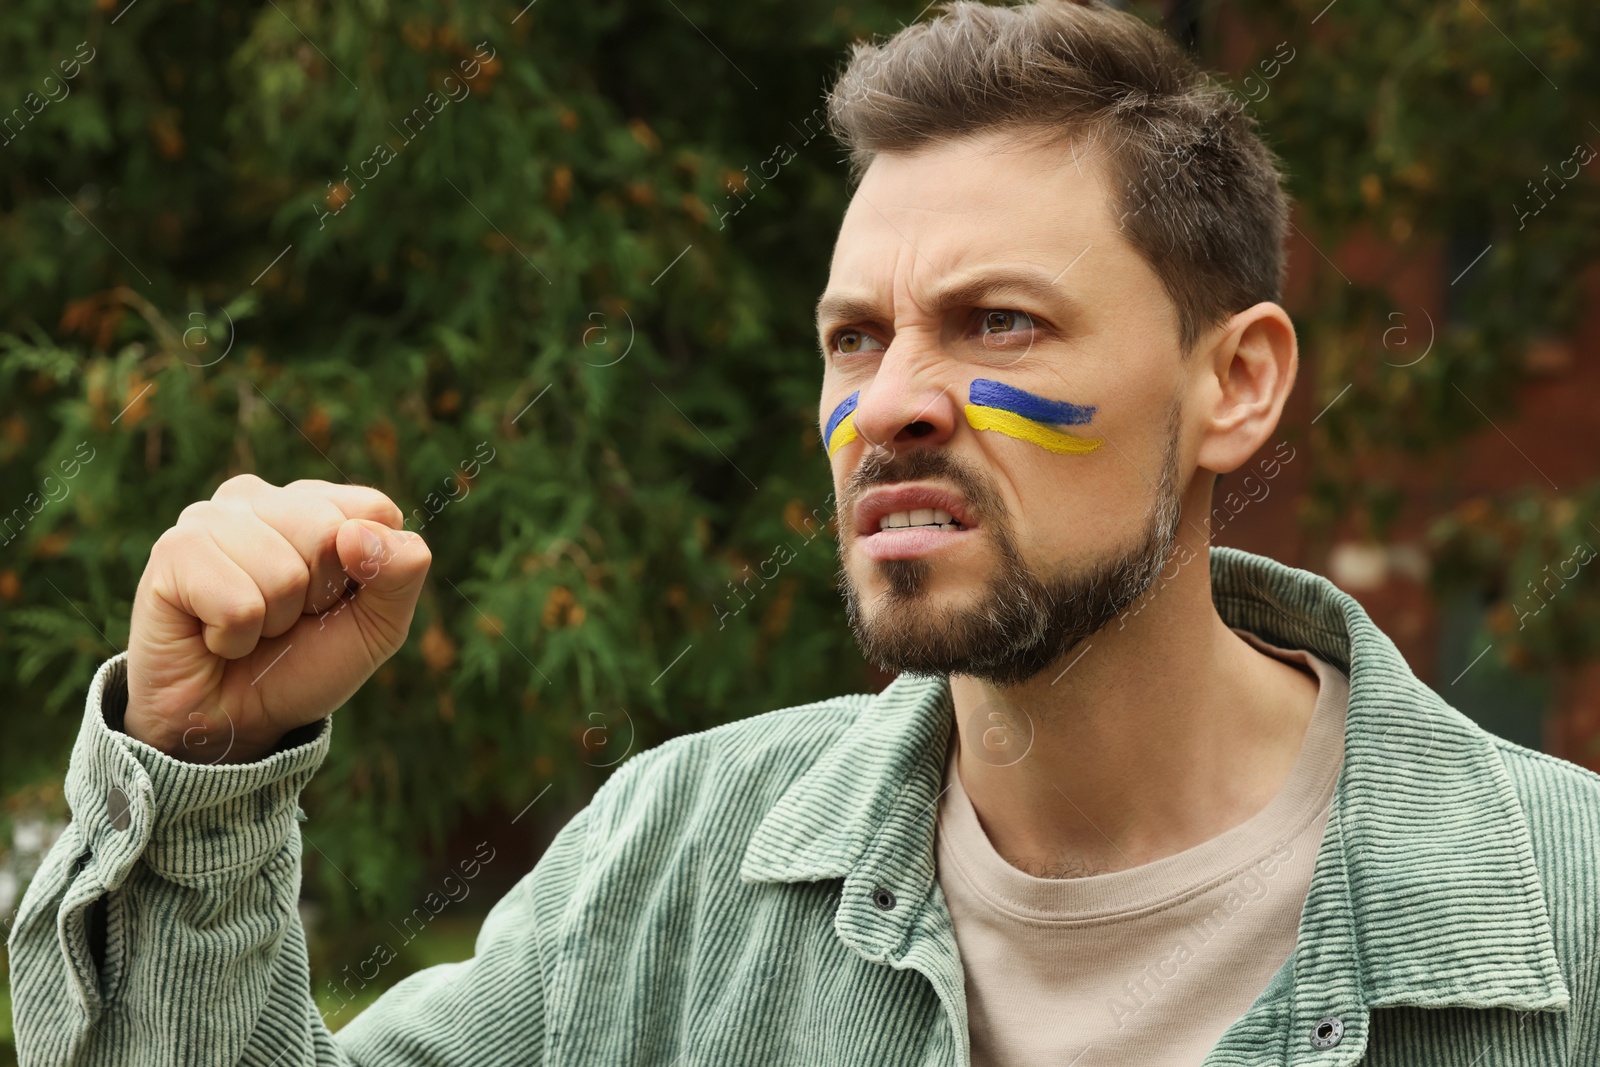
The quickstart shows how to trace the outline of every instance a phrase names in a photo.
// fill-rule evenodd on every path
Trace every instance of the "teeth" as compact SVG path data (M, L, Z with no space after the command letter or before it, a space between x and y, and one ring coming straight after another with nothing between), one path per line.
M951 531L964 529L954 518L950 512L937 508L924 508L887 514L879 519L879 530L887 529L928 526Z

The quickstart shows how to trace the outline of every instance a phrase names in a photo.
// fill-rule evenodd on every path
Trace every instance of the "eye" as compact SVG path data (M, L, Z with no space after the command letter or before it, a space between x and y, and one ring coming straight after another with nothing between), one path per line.
M986 346L992 346L1005 343L1008 335L1022 331L1033 331L1034 323L1030 315L1023 311L1011 309L985 309L980 313L978 326L980 337Z
M1029 313L1015 309L978 309L975 316L978 342L981 347L992 352L1005 352L1008 359L1014 359L1030 351L1045 329L1042 324L1037 323Z
M838 354L852 354L869 351L880 351L886 347L870 335L862 331L853 329L846 329L836 332L831 339L832 351Z

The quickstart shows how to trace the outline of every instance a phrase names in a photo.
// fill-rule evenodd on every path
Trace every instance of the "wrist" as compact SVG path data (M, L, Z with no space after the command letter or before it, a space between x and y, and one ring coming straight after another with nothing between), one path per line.
M237 764L255 762L276 751L282 738L276 735L269 738L251 736L237 730L230 716L223 710L209 716L197 711L190 712L186 722L176 723L140 714L137 708L130 708L121 724L109 723L113 728L169 757L187 763L199 765Z

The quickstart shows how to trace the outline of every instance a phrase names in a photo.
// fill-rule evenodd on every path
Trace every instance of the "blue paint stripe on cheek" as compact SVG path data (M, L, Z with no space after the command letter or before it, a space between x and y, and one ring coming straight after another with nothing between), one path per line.
M842 420L856 409L859 398L859 389L845 398L834 410L827 421L822 440L826 449L833 438L834 432Z
M975 379L970 386L970 403L977 405L1002 409L1046 425L1082 425L1090 423L1096 408L1042 397L1001 382L985 379Z

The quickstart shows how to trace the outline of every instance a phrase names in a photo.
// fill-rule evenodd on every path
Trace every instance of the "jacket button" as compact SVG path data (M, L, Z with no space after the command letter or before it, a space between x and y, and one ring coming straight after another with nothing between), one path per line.
M119 787L112 786L107 795L107 813L112 826L116 831L125 831L131 823L131 807L128 797Z
M874 889L872 895L873 904L881 910L886 912L895 908L897 902L893 893L887 889L881 886Z
M1341 1042L1344 1032L1344 1027L1341 1019L1334 1017L1326 1017L1318 1022L1312 1029L1311 1038L1312 1045L1318 1049L1329 1049L1335 1047Z

